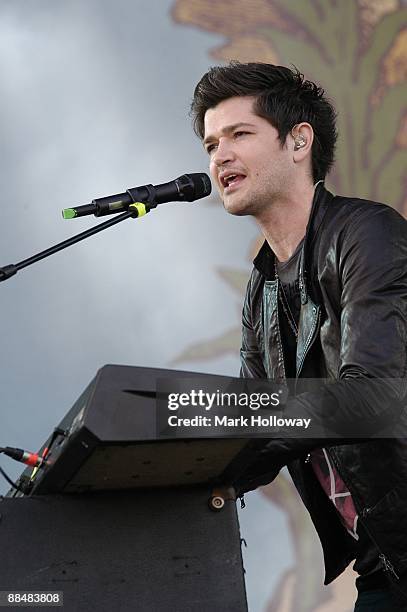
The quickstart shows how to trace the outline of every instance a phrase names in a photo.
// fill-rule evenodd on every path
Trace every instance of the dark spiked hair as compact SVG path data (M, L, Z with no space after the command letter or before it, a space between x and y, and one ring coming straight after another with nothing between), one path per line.
M277 130L281 145L285 144L287 136L296 124L306 122L312 126L314 133L314 139L312 147L312 173L314 182L325 178L334 161L335 144L337 137L335 108L325 96L324 90L313 82L305 79L297 68L290 69L286 67L263 63L242 63L233 60L229 65L212 67L202 78L196 86L191 107L191 112L195 132L202 140L204 136L204 119L206 111L224 100L238 96L255 96L254 112L269 121Z

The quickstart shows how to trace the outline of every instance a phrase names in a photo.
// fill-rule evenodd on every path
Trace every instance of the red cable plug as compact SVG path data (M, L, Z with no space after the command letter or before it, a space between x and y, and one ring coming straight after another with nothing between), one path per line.
M9 447L5 447L3 452L8 456L18 461L26 464L32 467L40 467L47 464L45 460L36 453L32 453L21 449Z

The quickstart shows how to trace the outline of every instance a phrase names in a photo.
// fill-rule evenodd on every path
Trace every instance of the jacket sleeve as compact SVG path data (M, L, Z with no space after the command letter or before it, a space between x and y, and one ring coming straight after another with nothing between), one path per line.
M288 463L319 447L360 442L372 435L378 435L388 427L390 438L394 433L394 424L404 420L405 410L407 355L407 223L397 212L383 205L372 205L371 210L362 210L357 217L350 221L337 249L338 273L341 283L340 324L341 328L340 361L337 380L319 390L303 393L289 400L283 415L310 418L312 423L326 432L326 437L295 438L287 436L268 440L258 461L249 468L241 490L248 490L267 482L267 472L272 473ZM406 427L403 435L407 437Z
M370 210L364 209L357 218L348 223L347 230L338 248L338 272L342 288L340 308L340 357L337 382L326 386L322 393L299 396L293 400L293 407L308 407L311 416L326 427L328 431L348 432L362 435L364 430L368 433L369 427L378 432L393 419L401 416L402 405L406 392L405 383L407 360L407 222L391 208L381 205L372 205Z

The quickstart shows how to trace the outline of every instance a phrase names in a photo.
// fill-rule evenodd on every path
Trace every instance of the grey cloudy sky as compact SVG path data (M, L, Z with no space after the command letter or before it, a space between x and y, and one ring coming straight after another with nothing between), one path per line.
M16 262L99 222L93 217L63 222L60 209L142 184L164 182L186 172L206 171L207 159L191 129L188 111L194 85L211 63L208 52L221 38L172 23L169 12L173 0L122 0L35 0L0 0L1 197L0 266ZM168 368L172 359L191 343L212 338L239 324L240 298L217 276L216 267L227 266L249 272L248 250L258 231L250 220L228 216L219 205L204 201L193 204L168 204L141 220L126 222L27 269L1 285L0 444L36 450L105 362ZM245 535L263 541L264 536L285 538L283 516L258 496L244 518ZM267 564L268 584L258 571L252 573L258 600L264 601L282 566L281 549L278 559L263 546L260 561ZM229 374L238 373L238 355L210 362L184 364L182 368ZM21 472L20 466L4 458L0 463L13 478ZM265 520L250 521L250 511ZM284 567L292 556L286 547ZM9 486L0 479L0 494ZM259 563L259 551L248 549Z
M94 217L69 222L61 220L61 209L140 184L164 182L188 171L206 171L207 160L191 130L188 109L194 84L210 64L207 51L216 38L172 23L168 12L172 2L84 1L58 2L43 0L35 2L3 2L0 11L0 51L2 195L1 264L13 263L98 222ZM4 417L12 439L26 439L20 428L24 422L34 443L54 424L102 363L111 362L165 367L188 343L211 337L238 323L235 297L217 275L214 267L225 264L248 269L247 248L256 231L250 221L232 219L219 207L204 203L166 206L139 221L130 221L25 270L1 286L3 323L1 383ZM213 370L235 372L238 366L237 358L207 365Z

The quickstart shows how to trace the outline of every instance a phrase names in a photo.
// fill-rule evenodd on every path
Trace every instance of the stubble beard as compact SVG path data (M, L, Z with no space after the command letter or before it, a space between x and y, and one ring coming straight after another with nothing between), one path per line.
M255 217L265 210L271 203L270 194L260 187L245 193L233 193L222 198L224 209L230 214L237 216L253 216Z

